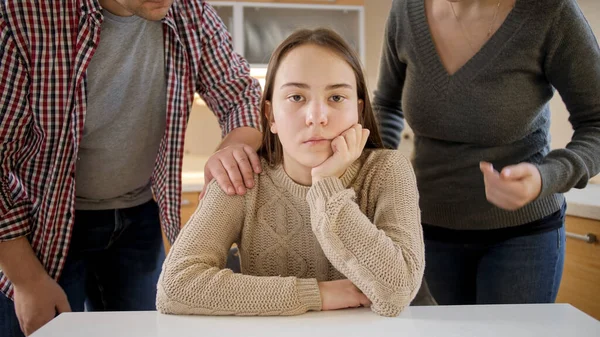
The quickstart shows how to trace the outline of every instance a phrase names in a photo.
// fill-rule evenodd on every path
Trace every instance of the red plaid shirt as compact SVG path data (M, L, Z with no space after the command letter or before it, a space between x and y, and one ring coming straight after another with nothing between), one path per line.
M87 95L86 84L86 70L98 44L103 18L98 0L69 0L53 1L31 0L1 0L0 8L0 242L26 236L51 277L58 278L64 263L72 233L75 195L74 174L78 149L84 125ZM214 9L200 0L177 0L163 20L165 63L167 94L166 128L152 177L153 191L160 207L161 222L168 239L173 242L180 229L181 171L185 131L194 93L198 92L217 116L224 134L235 128L245 126L258 127L258 111L260 92L258 82L250 77L248 63L232 51L231 38ZM12 299L12 285L0 272L0 290Z

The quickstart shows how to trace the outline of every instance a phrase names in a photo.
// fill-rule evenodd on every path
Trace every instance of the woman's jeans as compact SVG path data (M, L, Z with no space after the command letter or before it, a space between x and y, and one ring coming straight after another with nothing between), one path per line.
M441 305L484 304L554 303L558 292L563 270L565 247L564 207L560 215L545 218L544 221L560 222L560 228L538 234L517 237L494 243L472 243L468 244L425 240L426 250L426 264L425 277L433 297Z

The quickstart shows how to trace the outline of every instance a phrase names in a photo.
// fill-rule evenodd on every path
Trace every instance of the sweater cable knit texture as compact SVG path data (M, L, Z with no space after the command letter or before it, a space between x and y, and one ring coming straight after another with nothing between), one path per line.
M326 178L309 187L296 184L281 167L271 168L263 161L264 172L256 176L256 186L243 196L227 196L214 181L208 184L206 193L198 208L179 236L166 259L158 285L157 308L161 313L213 315L296 315L311 310L321 310L321 299L318 282L349 278L372 302L372 311L385 316L397 316L414 298L420 286L424 269L424 248L415 176L408 160L396 151L384 150L365 150L363 156L350 166L341 178ZM242 275L225 268L228 251L234 242L238 245L241 259Z

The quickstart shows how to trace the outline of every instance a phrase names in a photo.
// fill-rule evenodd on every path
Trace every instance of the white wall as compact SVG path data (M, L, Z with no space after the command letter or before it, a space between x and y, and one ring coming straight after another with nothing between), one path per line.
M366 30L365 34L366 38L366 61L364 66L367 74L367 84L372 91L376 88L379 64L386 21L392 4L392 0L367 0L365 3L365 22Z

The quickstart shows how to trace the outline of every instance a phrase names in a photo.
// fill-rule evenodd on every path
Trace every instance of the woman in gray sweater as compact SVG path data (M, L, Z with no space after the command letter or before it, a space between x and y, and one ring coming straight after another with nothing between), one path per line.
M600 172L600 50L592 31L575 0L395 0L388 20L378 84L373 104L379 114L383 139L387 146L398 147L405 117L415 133L414 165L419 189L426 248L426 281L438 304L554 302L559 286L563 267L565 242L564 219L566 206L562 193L572 188L584 188L589 179ZM549 137L550 113L548 104L554 93L554 89L558 90L569 111L574 132L571 142L563 149L550 150Z

